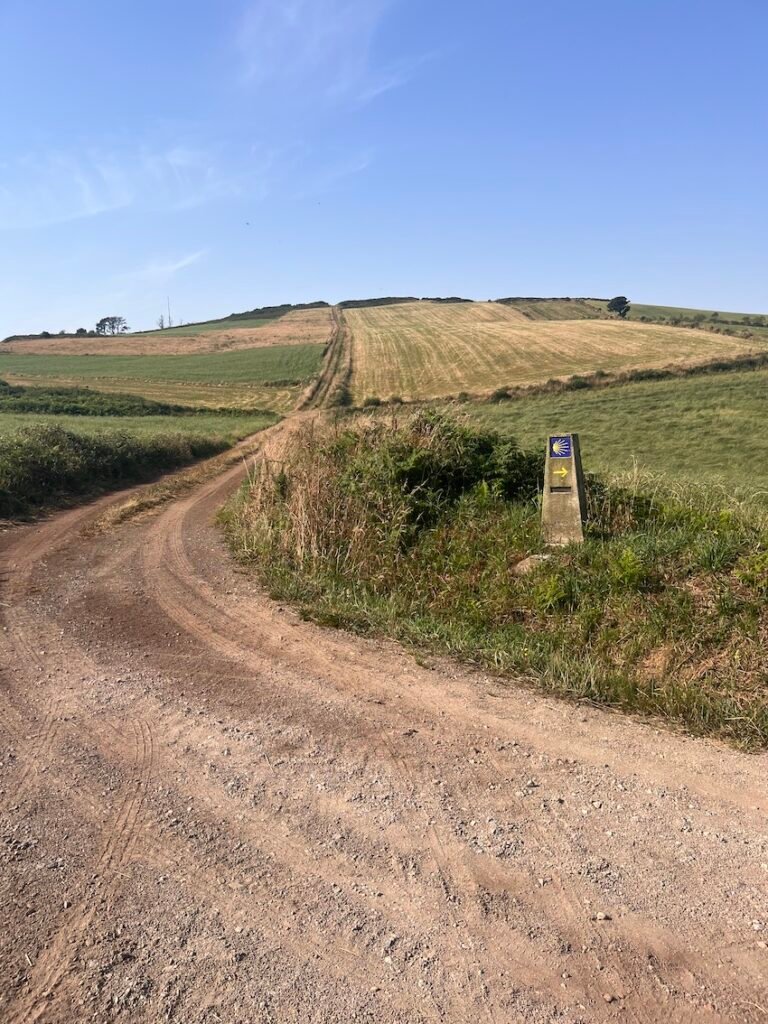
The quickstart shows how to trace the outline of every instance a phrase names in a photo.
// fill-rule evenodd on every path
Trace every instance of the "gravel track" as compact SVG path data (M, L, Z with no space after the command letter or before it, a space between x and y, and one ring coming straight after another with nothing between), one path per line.
M229 559L212 517L244 472L237 464L160 510L99 534L90 528L117 496L0 535L0 1019L5 1024L84 1022L431 1022L755 1022L768 1020L768 760L606 712L555 702L518 686L444 662L423 666L397 647L320 629L272 602ZM296 417L265 434L265 445L277 445Z

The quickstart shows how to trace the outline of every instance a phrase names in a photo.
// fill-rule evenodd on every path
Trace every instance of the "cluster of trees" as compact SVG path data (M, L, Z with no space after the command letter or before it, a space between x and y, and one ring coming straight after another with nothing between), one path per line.
M10 341L28 338L76 337L92 337L102 335L117 335L125 333L129 330L128 325L124 317L118 316L108 316L98 321L94 330L88 330L81 326L74 332L69 332L61 329L57 334L44 330L36 335L12 335L4 340Z
M626 296L620 295L614 297L607 302L607 311L616 313L620 318L624 319L630 311L630 303Z
M128 326L124 317L120 316L107 316L98 321L96 325L96 335L118 335L128 332Z

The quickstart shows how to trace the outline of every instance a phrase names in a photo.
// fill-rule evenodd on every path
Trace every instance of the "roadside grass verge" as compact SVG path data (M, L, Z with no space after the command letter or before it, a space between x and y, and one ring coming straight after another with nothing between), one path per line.
M5 413L0 411L0 517L23 517L37 509L69 503L78 496L88 496L151 479L159 474L226 451L241 440L276 422L277 417L269 413L234 415L228 412L224 414L101 416Z
M555 551L532 571L521 575L515 569L529 554L542 552L537 497L542 472L541 457L525 453L507 436L430 411L351 421L323 429L307 429L289 441L281 464L259 462L249 483L221 515L234 553L256 570L275 597L297 603L315 621L394 639L526 680L551 693L660 717L694 732L721 736L747 746L768 746L768 673L764 651L768 642L768 523L762 513L692 488L610 485L589 479L589 521L585 545Z
M184 469L166 476L159 481L131 493L123 500L110 504L87 528L87 532L92 535L106 532L123 523L153 512L171 501L175 501L196 487L217 476L230 466L240 462L247 466L247 460L253 456L260 443L255 437L251 443L229 450Z
M22 516L41 506L55 506L75 496L113 489L150 478L157 474L224 450L228 445L226 441L217 437L187 436L172 433L140 437L118 432L88 435L69 431L54 425L40 425L21 429L0 437L0 517Z

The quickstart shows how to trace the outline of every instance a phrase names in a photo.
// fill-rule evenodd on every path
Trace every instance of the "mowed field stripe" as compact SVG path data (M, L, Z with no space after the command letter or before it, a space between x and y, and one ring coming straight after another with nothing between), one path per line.
M502 386L531 383L602 369L608 371L700 362L720 356L726 357L763 348L765 343L683 328L609 320L530 320L513 308L493 303L444 304L419 302L344 311L352 334L352 394L357 403L369 397L419 399L443 397L463 391L482 395Z

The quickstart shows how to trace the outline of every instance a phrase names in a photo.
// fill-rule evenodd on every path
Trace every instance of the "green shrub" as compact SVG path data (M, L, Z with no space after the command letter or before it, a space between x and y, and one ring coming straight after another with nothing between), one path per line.
M13 433L0 436L0 515L9 516L24 514L34 507L54 504L67 496L108 489L149 478L161 472L222 451L228 446L224 440L175 434L145 437L113 432L102 435L80 435L55 426L24 427Z
M329 431L306 431L291 442L278 473L266 462L224 517L234 551L255 566L276 597L295 601L319 621L386 635L534 679L553 692L666 716L697 732L714 732L748 743L768 745L768 679L764 651L768 633L768 525L756 514L697 491L639 493L587 478L588 534L584 545L559 549L525 576L514 571L520 560L541 549L537 496L543 473L542 457L523 452L513 440L431 411L402 418L377 416Z

